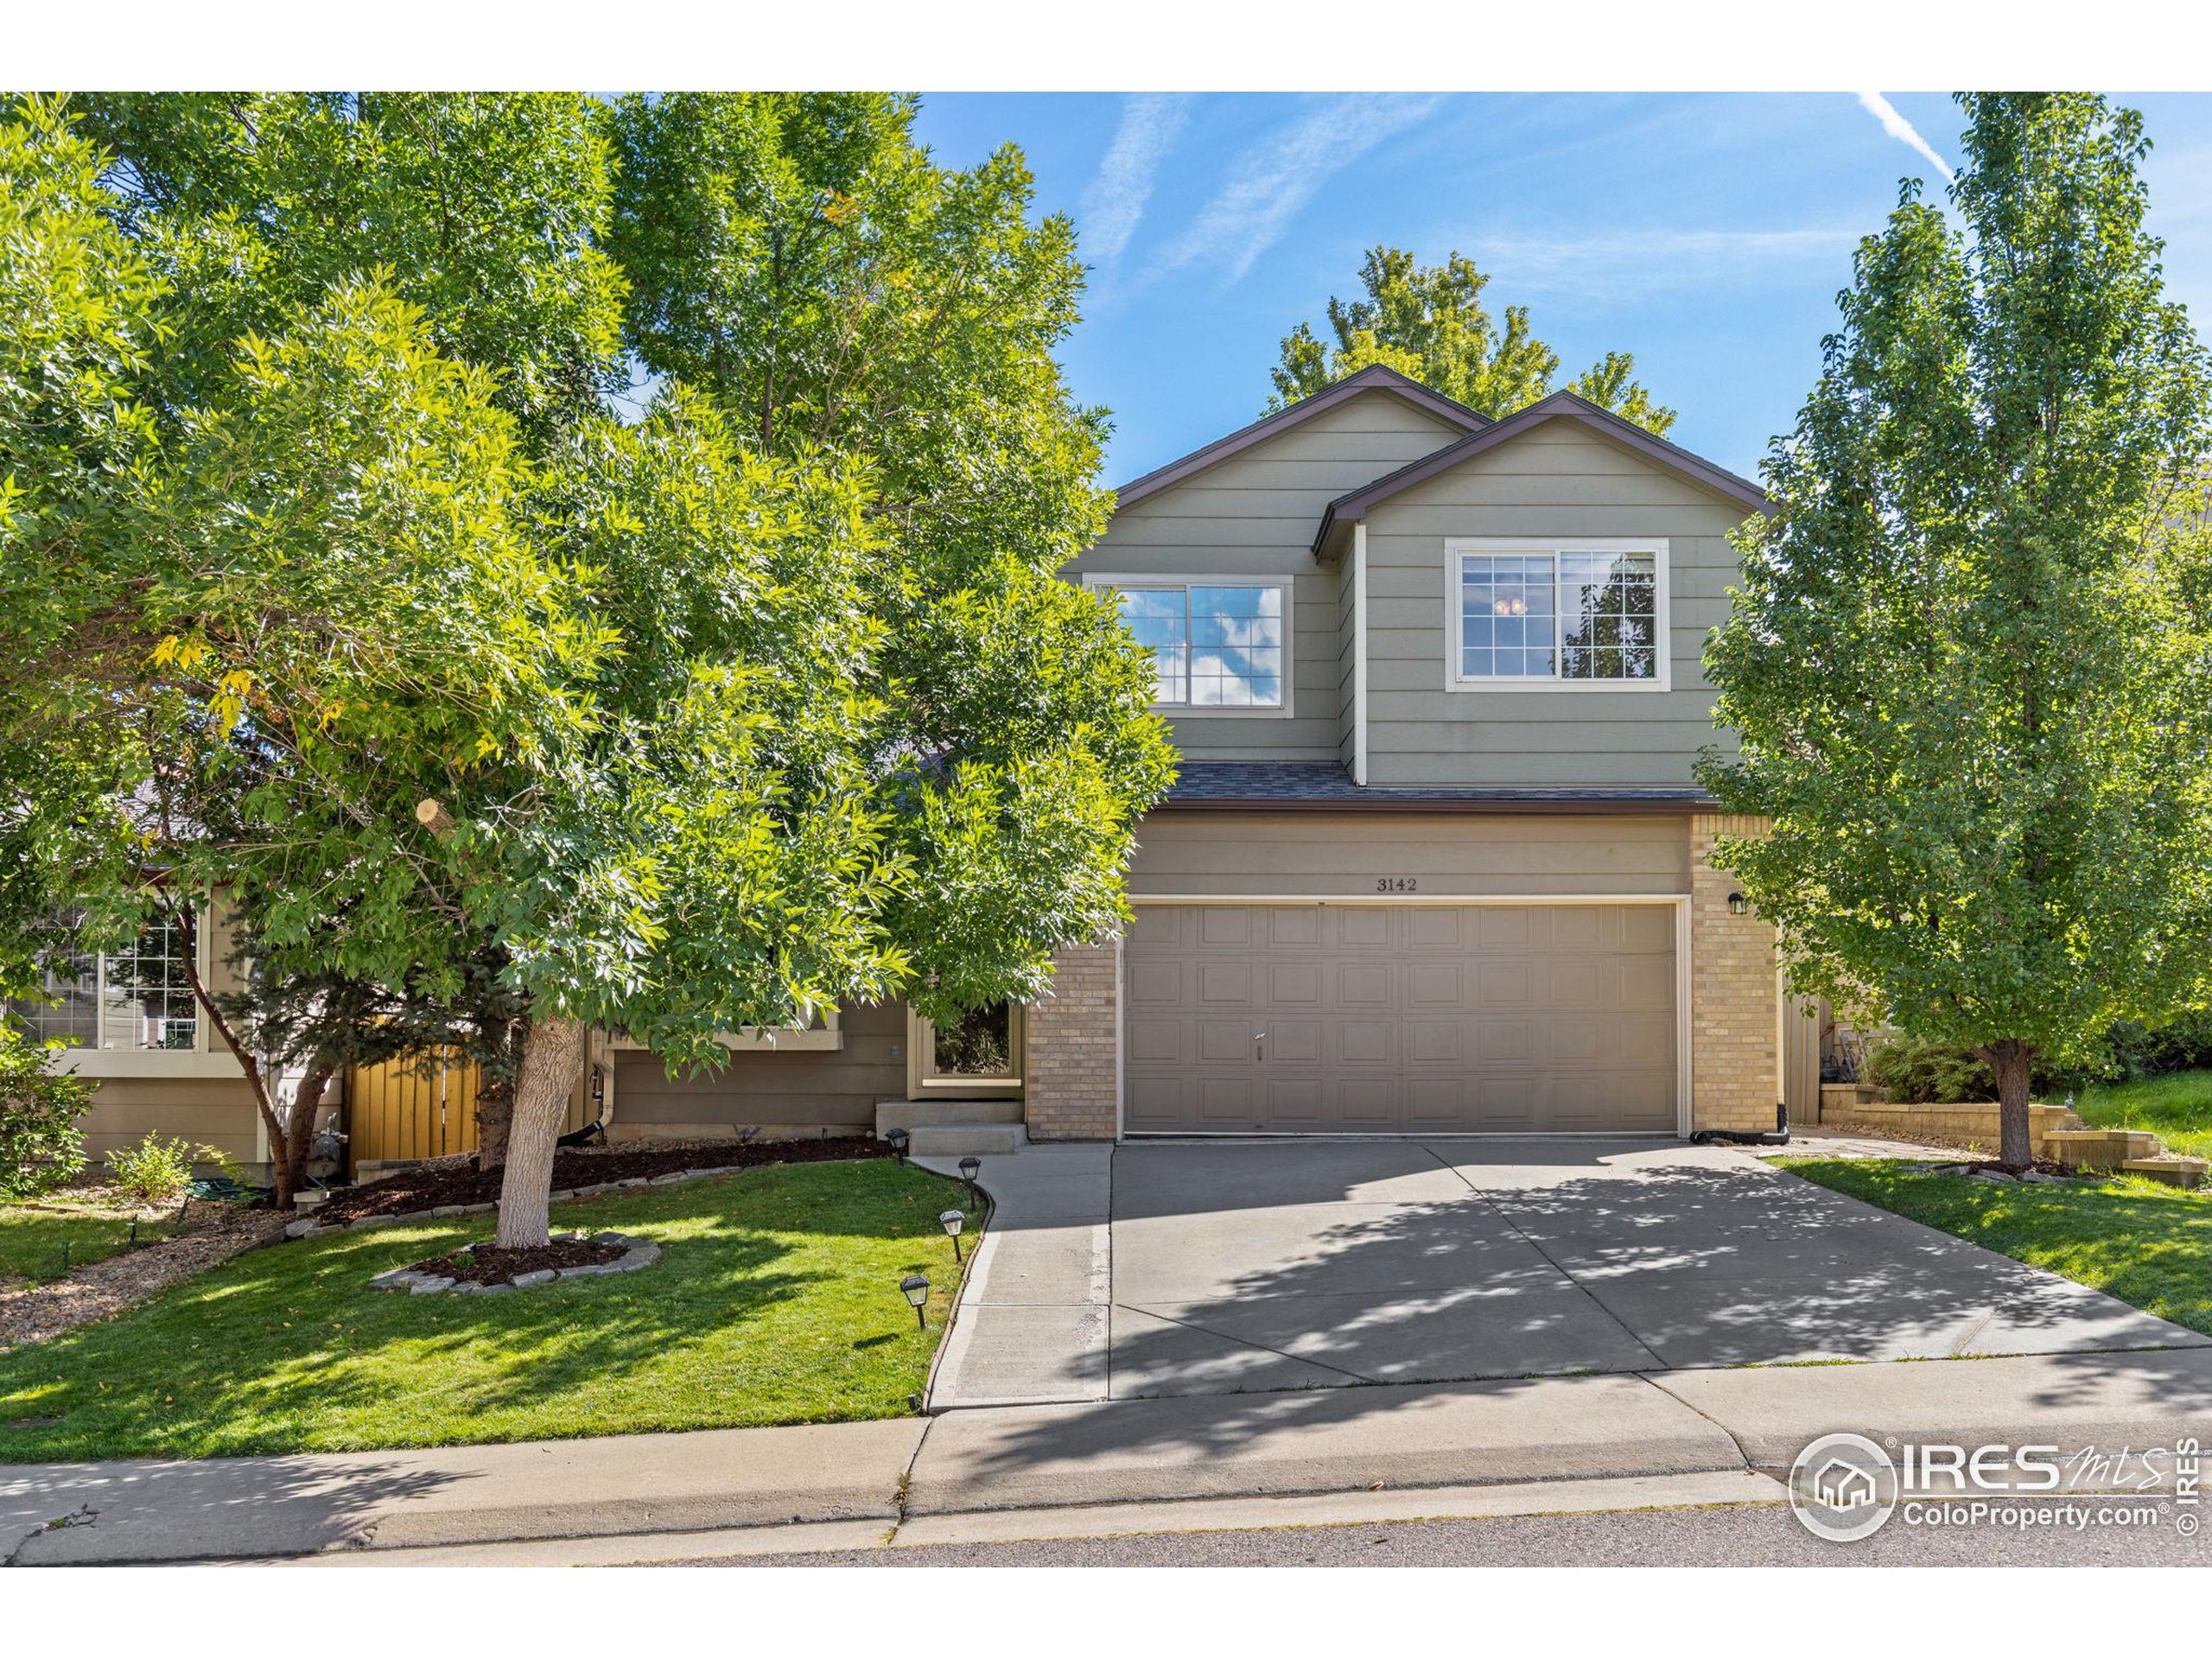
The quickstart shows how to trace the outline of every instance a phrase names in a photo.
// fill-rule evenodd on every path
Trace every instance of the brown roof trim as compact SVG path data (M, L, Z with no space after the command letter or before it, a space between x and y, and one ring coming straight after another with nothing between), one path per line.
M1305 800L1276 798L1168 798L1151 807L1150 813L1182 812L1267 814L1484 814L1683 816L1717 810L1716 802L1674 797L1643 800L1611 798L1316 798Z
M1700 486L1741 503L1753 512L1772 515L1778 506L1759 486L1569 391L1560 391L1332 501L1325 511L1312 545L1316 557L1321 556L1336 523L1363 519L1370 506L1440 474L1551 419L1572 419Z
M1466 432L1477 432L1491 424L1490 418L1385 365L1375 365L1357 372L1292 404L1126 484L1116 492L1118 506L1127 506L1166 489L1192 475L1363 393L1377 391L1391 392Z

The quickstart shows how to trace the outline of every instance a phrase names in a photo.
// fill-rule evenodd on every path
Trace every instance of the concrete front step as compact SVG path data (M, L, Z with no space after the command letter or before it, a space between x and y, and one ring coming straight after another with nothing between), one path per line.
M913 1156L952 1157L969 1155L1007 1155L1019 1152L1026 1143L1026 1134L1020 1123L985 1123L918 1124L910 1128L909 1154Z
M880 1135L895 1127L912 1130L922 1126L940 1127L959 1124L1020 1124L1024 1121L1023 1104L1020 1100L986 1099L982 1100L887 1100L877 1103L874 1111L876 1132Z

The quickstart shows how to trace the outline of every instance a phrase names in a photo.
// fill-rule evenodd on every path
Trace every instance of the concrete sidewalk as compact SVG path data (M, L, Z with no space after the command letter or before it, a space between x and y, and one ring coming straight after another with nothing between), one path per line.
M932 1410L1013 1404L1093 1402L1108 1398L1111 1266L1110 1187L1113 1147L1096 1142L1027 1146L1018 1155L986 1157L977 1180L993 1199L989 1224L967 1275L950 1332L933 1374L927 1402ZM918 1157L917 1164L957 1179L957 1160Z
M372 1550L404 1563L407 1548L838 1522L903 1529L917 1517L1333 1492L1689 1477L1783 1468L1808 1440L1836 1428L1905 1438L2053 1442L2065 1448L2171 1446L2185 1433L2212 1440L2212 1349L1986 1359L1700 1370L969 1409L926 1419L353 1455L11 1467L0 1471L0 1557L19 1565L244 1559Z

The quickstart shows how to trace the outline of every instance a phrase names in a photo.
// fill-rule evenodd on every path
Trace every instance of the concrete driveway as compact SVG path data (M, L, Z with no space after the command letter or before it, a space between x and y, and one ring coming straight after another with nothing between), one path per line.
M2093 1291L1781 1173L1742 1153L1649 1143L1445 1141L1123 1146L1113 1159L1109 1390L1115 1397L1768 1363L2015 1354L2204 1344L2208 1339Z
M1654 1142L1444 1141L1145 1143L1105 1147L1032 1147L984 1171L1001 1204L931 1395L939 1406L1179 1395L1847 1360L1936 1358L2207 1345L2211 1340L2082 1287L1777 1171L1743 1152Z

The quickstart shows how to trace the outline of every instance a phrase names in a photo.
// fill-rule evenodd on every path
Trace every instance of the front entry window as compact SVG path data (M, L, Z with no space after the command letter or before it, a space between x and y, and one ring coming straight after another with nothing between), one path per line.
M1021 1084L1021 1011L1018 1006L1002 1002L964 1013L957 1018L937 1023L913 1016L914 1088L917 1091L948 1095L1018 1093Z
M931 1028L933 1068L939 1077L1005 1077L1012 1075L1012 1009L1006 1002L965 1014L955 1023L935 1022Z

